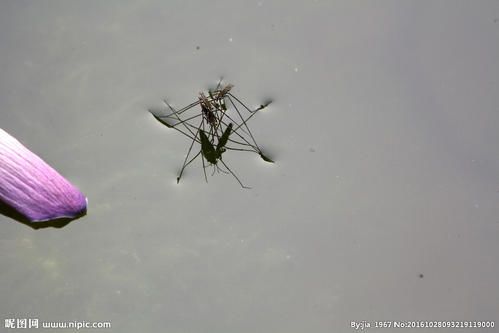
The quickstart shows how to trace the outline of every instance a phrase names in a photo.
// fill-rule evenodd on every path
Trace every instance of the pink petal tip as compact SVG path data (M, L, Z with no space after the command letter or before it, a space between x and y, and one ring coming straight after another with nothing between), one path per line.
M16 139L0 128L0 200L12 207L32 222L46 221L61 218L74 218L86 214L87 200L83 194L73 185L40 158L29 150Z

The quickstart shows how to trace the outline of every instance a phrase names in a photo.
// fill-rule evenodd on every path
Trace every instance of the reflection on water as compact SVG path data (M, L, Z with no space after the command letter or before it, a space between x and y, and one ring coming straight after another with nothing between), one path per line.
M63 218L40 222L31 222L11 207L0 201L0 214L8 217L13 220L26 225L34 229L41 229L50 227L57 228L61 228L67 225L71 222L83 217L86 213L76 218Z

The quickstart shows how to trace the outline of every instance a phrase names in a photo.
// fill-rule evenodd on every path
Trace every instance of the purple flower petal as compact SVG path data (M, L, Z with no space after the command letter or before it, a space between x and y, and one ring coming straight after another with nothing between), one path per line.
M30 222L45 221L60 218L73 218L83 215L86 211L87 201L85 197L80 191L40 158L25 147L16 139L0 128L0 200L12 207L27 218Z

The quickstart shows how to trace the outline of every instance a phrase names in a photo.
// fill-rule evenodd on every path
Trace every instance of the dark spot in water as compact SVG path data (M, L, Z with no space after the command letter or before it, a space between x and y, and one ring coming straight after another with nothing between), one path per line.
M200 46L196 46L196 50L200 50Z
M499 18L495 18L493 21L494 23L498 23L499 22Z
M422 274L423 273L419 274L419 278L423 278L425 276Z
M317 151L312 147L310 149L309 147L309 152L312 152L313 153Z

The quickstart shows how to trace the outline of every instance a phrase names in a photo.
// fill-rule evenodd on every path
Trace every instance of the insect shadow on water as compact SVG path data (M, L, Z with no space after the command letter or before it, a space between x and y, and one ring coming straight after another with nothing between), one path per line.
M199 93L198 100L178 110L173 107L164 99L164 103L171 112L165 115L158 115L150 110L153 116L161 123L180 132L191 140L190 144L177 180L179 182L186 167L201 155L204 177L208 181L206 169L212 167L212 175L216 172L231 174L243 188L250 188L243 184L239 178L221 157L227 151L244 151L257 153L265 161L270 163L274 162L264 154L258 145L247 123L256 114L268 106L271 102L267 102L252 110L248 107L237 97L230 92L234 85L228 84L223 87L221 79L215 89L208 91L208 97L203 92ZM199 144L200 148L197 152L193 152L194 144Z

